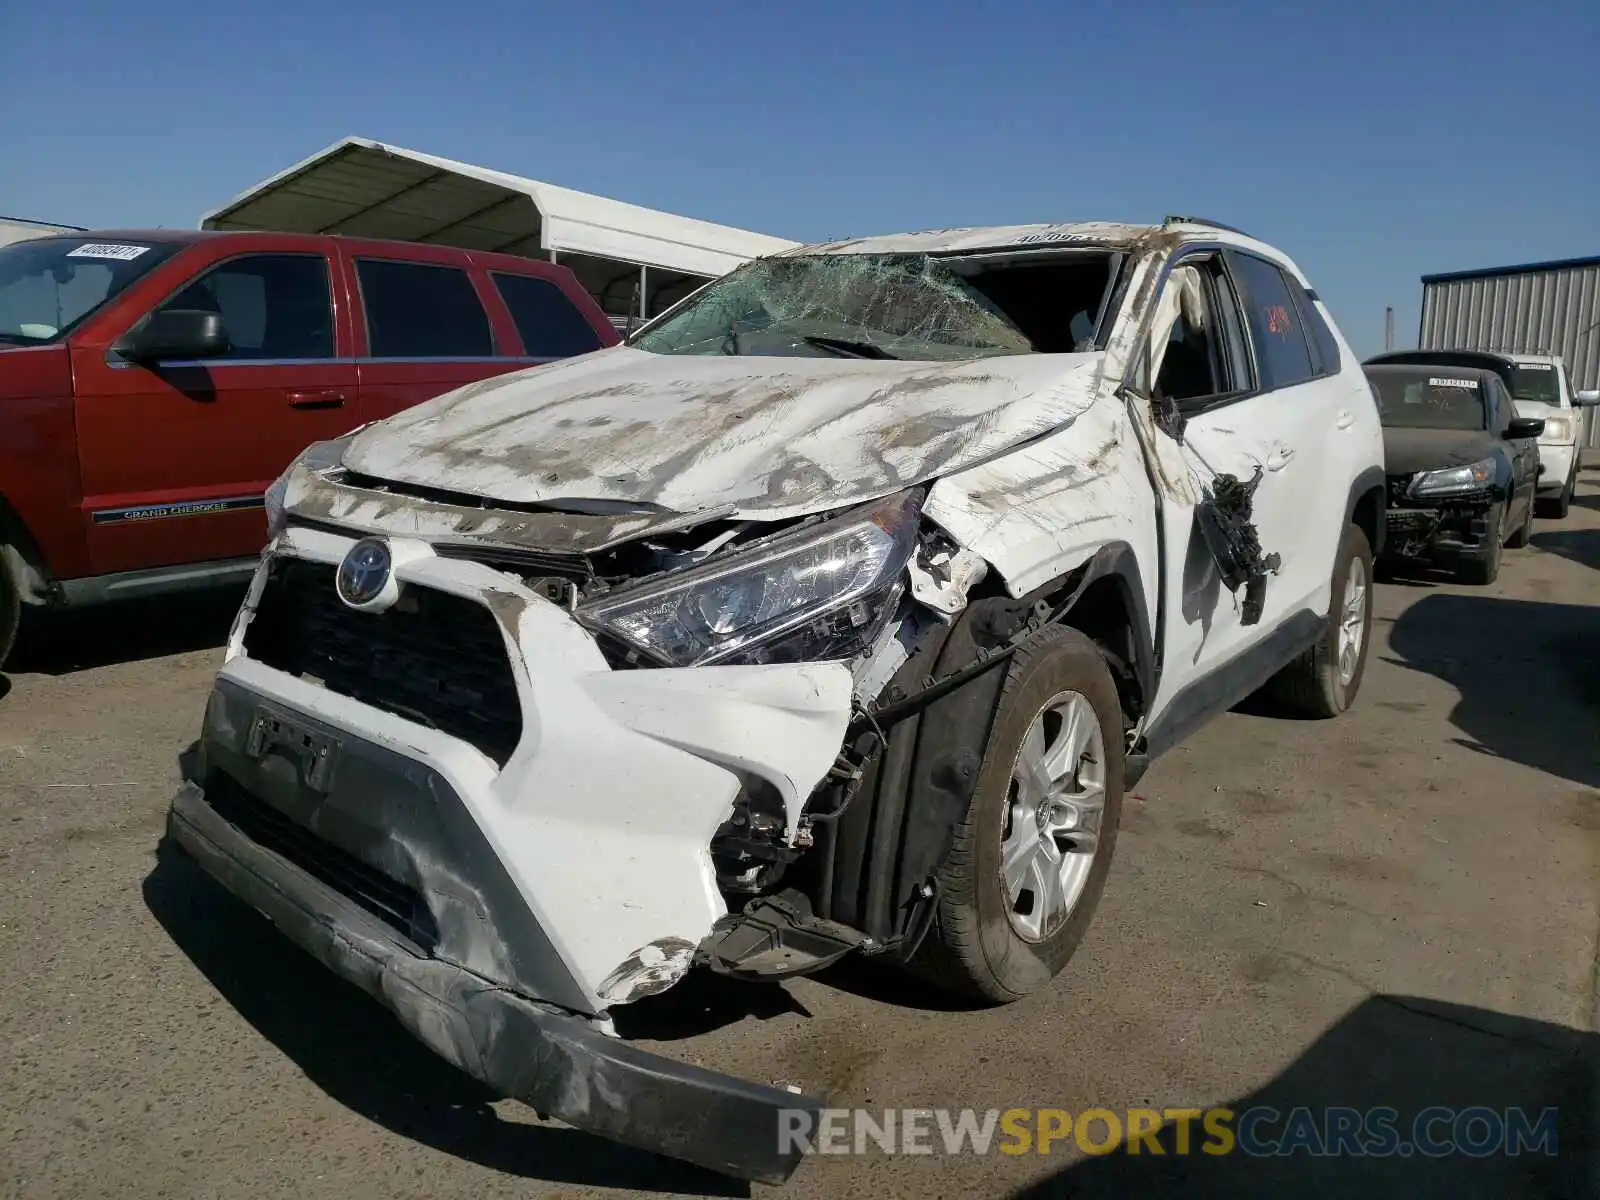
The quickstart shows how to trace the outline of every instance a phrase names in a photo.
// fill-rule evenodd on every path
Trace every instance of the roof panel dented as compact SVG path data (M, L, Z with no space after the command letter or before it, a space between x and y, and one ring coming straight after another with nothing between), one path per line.
M1111 248L1131 247L1159 231L1153 226L1106 222L1074 222L943 229L863 237L823 244L802 246L786 252L787 256L822 253L839 254L890 254L903 253L946 254L1035 246L1062 248L1077 245Z

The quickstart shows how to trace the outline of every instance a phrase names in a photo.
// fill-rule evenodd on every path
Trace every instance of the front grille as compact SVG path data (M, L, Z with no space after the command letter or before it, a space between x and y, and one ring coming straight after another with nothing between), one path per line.
M277 809L249 793L225 775L214 775L206 788L206 800L219 815L260 846L275 853L385 922L426 953L432 953L440 938L436 922L419 893L301 827Z
M251 658L294 675L317 680L327 689L467 741L503 767L521 738L522 722L517 689L501 631L489 609L465 598L411 584L395 605L380 613L357 612L341 602L334 589L335 568L288 557L275 559L243 646Z
M1399 531L1412 531L1432 528L1438 521L1438 515L1436 511L1392 508L1387 511L1387 527Z

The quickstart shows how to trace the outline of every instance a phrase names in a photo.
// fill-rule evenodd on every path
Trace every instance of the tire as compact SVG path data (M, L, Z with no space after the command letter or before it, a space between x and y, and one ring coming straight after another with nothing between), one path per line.
M1531 496L1524 519L1522 523L1506 544L1510 549L1522 549L1528 546L1533 529L1535 502Z
M19 592L3 559L0 559L0 668L4 667L7 659L15 644L21 616L21 604Z
M1568 518L1576 484L1582 449L1575 451L1574 465L1558 496L1535 501L1541 517L1560 520Z
M1489 585L1497 580L1503 556L1503 529L1504 509L1502 508L1492 521L1495 532L1490 535L1489 543L1481 556L1461 560L1454 573L1460 582L1471 585Z
M1065 967L1086 932L1102 892L1113 855L1123 795L1124 761L1123 713L1113 678L1097 645L1076 630L1049 625L1023 644L1009 665L968 812L956 830L951 851L937 874L938 890L933 924L911 964L912 969L948 991L990 1003L1007 1004L1042 989ZM1089 829L1087 806L1077 821L1048 836L1036 814L1022 813L1028 802L1016 779L1030 731L1040 722L1043 749L1072 748L1059 713L1062 707L1081 722L1093 720L1101 754L1078 757L1065 795L1081 795L1091 804L1096 774L1103 802L1091 851L1073 852L1087 840L1071 831ZM1028 857L1043 874L1029 877L1026 888L1010 900L1001 858L1008 831L1019 854L1032 842ZM1061 910L1043 903L1034 881L1075 891L1075 898ZM1052 850L1062 867L1055 877L1043 869ZM1029 937L1018 927L1036 919L1038 937Z
M1265 689L1270 700L1287 712L1315 719L1329 719L1348 710L1359 690L1371 640L1373 583L1374 576L1372 553L1365 533L1354 523L1346 528L1332 576L1329 612L1323 633L1314 645L1275 675ZM1342 634L1347 629L1346 618L1359 617L1359 628L1350 627L1359 640L1354 648L1353 665L1341 666ZM1354 576L1359 591L1353 595L1346 593Z
M1562 492L1556 497L1543 500L1536 502L1540 507L1540 515L1551 519L1564 520L1569 514L1574 487L1574 481L1569 480L1563 488Z

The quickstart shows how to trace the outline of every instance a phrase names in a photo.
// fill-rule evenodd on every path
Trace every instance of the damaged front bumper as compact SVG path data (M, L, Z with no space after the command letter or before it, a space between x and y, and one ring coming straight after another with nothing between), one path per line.
M779 1088L744 1081L654 1055L599 1032L590 1022L497 986L486 979L403 945L383 921L249 837L214 808L197 785L188 784L176 795L169 812L168 835L229 890L267 916L288 937L337 974L384 1003L412 1034L448 1061L497 1091L584 1131L746 1179L775 1183L785 1181L799 1163L798 1147L780 1148L781 1113L804 1111L816 1119L818 1101Z
M322 530L290 528L273 545L243 607L209 703L195 772L170 809L169 833L225 886L268 915L293 940L386 1004L418 1038L471 1075L581 1129L748 1179L783 1180L799 1158L779 1151L779 1111L816 1109L816 1100L661 1059L604 1035L608 1009L671 986L727 922L710 844L739 802L758 792L796 839L801 807L835 761L849 717L853 678L841 663L616 670L570 614L507 572L472 560L439 557L422 544L392 543L400 598L382 612L356 612L335 597L332 575L354 540Z
M1492 507L1486 502L1476 504L1456 504L1433 507L1401 507L1391 504L1386 511L1384 558L1426 562L1447 566L1462 559L1480 557L1490 552L1493 538L1499 532L1491 527Z

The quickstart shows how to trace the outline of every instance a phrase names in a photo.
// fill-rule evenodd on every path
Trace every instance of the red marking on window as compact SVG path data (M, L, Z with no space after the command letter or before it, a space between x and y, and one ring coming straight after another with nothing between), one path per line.
M1267 319L1268 330L1273 334L1285 335L1291 330L1291 321L1285 305L1269 305L1264 308Z

